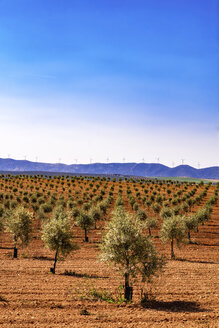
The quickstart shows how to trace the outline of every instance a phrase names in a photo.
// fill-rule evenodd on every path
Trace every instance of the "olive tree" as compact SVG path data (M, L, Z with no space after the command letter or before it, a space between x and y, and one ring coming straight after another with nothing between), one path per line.
M75 219L75 224L81 228L84 229L85 237L85 242L88 242L88 239L87 232L93 227L94 223L94 218L91 214L86 212L82 210L80 210L79 214Z
M204 205L206 206L203 207L198 209L198 211L193 215L196 217L197 227L197 232L199 231L198 227L199 225L203 225L204 223L210 219L211 212L212 210L211 206Z
M94 226L95 230L97 228L96 223L98 221L101 219L101 212L99 208L94 206L94 204L90 209L88 213L89 213L89 215L93 218L94 224Z
M172 211L170 207L166 206L165 206L161 209L160 214L161 218L164 219L168 218L172 216Z
M145 211L141 209L138 209L136 213L136 218L140 220L141 221L145 221L147 219L147 215Z
M147 218L147 219L145 223L146 223L147 230L148 228L149 236L151 236L151 229L153 228L157 228L158 226L158 221L156 217L151 217Z
M17 259L17 247L18 243L20 243L22 247L27 246L29 242L30 238L30 235L32 231L32 224L33 214L22 206L19 206L12 210L9 210L6 214L6 228L11 234L12 232L14 243L14 252L13 257Z
M169 218L166 218L163 222L160 232L160 236L162 241L165 242L171 241L171 259L175 258L174 250L173 245L174 247L174 240L175 240L178 247L179 247L180 243L184 240L185 234L185 225L181 216L177 216L173 215Z
M140 273L144 282L147 278L148 282L151 277L161 269L164 263L163 258L157 256L155 248L150 240L143 233L144 225L138 218L134 218L132 214L128 213L121 207L119 207L113 213L112 220L108 223L101 247L102 251L102 260L115 264L120 270L124 276L125 282L124 295L126 300L132 300L132 288L130 285L130 277L135 277L137 273Z
M189 204L188 206L187 202L183 202L183 204L181 206L182 211L185 213L187 213L189 209Z
M4 227L4 210L3 206L0 205L0 233L3 231Z
M185 226L187 231L188 231L188 240L190 244L191 242L191 230L195 230L195 227L196 229L198 223L197 220L197 216L195 215L188 215L190 216L185 216L184 221Z
M55 252L54 264L50 271L55 274L57 258L60 253L64 256L68 254L73 250L79 249L78 247L73 241L73 233L71 229L70 217L66 211L61 207L55 209L49 222L46 223L43 228L41 237L45 244L47 248Z
M152 208L155 214L159 214L161 209L161 208L160 204L156 202L156 204L155 202L152 206Z

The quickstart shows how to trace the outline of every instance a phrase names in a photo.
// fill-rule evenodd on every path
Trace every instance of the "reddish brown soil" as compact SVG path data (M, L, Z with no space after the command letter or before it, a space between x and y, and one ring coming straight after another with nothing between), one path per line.
M168 261L164 272L159 278L155 279L151 287L152 300L144 306L140 305L140 287L139 283L134 284L133 304L110 304L105 301L80 300L79 293L85 290L84 295L93 288L115 292L118 286L123 284L123 279L115 268L107 266L98 260L99 244L103 230L104 223L99 224L97 230L90 232L90 243L83 243L83 233L76 227L75 232L76 239L81 246L80 250L73 253L64 260L60 260L57 265L56 275L49 273L54 254L45 248L38 232L27 249L19 250L18 259L12 259L12 250L6 249L0 249L0 327L5 328L48 327L83 327L87 328L96 327L102 328L109 327L126 327L130 328L145 327L186 327L215 328L219 326L219 201L214 207L211 219L205 225L201 227L198 233L192 233L193 244L183 246L179 249L175 249L177 259ZM159 231L153 231L155 245L160 253L166 254L169 259L170 255L170 248L168 244L162 244L157 236ZM5 232L0 238L0 246L11 246L11 236ZM75 276L64 275L65 270L76 272ZM90 315L81 314L86 309Z

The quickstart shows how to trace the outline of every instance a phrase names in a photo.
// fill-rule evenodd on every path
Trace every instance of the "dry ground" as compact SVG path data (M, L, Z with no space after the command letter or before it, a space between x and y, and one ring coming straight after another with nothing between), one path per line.
M129 328L146 327L186 327L215 328L219 326L219 203L214 208L211 220L201 227L199 233L192 233L194 244L184 246L180 249L176 249L176 260L168 261L165 271L153 284L152 291L154 299L144 307L140 305L139 299L140 286L134 284L134 297L133 304L111 304L101 301L82 300L78 297L80 292L88 293L93 288L99 288L114 292L124 282L118 271L114 268L110 268L98 261L99 245L96 240L101 237L102 229L91 232L90 243L82 243L83 234L76 228L75 235L82 248L57 263L57 272L54 276L49 272L54 254L46 249L38 236L35 237L27 249L19 250L19 259L12 259L12 250L6 249L0 249L0 327L4 328L51 327L81 327L85 328L98 327L102 328L109 327L125 327ZM163 245L157 237L153 239L159 251L170 257L169 245ZM2 246L10 244L10 236L6 233L0 237ZM74 276L64 275L65 270L71 270L75 272ZM88 311L89 315L81 314L84 309Z

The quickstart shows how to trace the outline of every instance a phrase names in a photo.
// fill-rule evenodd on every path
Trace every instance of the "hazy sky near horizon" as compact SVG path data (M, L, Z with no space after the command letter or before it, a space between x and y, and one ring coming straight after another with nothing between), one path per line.
M154 162L158 161L169 166L181 164L183 158L185 164L202 167L219 165L219 0L79 0L0 0L0 157L4 158L27 159L32 161L73 163L106 162Z

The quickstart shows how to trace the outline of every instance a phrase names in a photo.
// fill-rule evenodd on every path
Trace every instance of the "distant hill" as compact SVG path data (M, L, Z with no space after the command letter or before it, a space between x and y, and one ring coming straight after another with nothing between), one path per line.
M111 175L113 174L128 175L150 177L186 177L206 179L219 179L219 166L210 167L201 169L197 169L192 167L188 165L180 165L176 167L172 168L161 164L151 163L113 163L75 164L68 165L59 163L54 164L48 163L33 162L25 160L4 159L0 159L0 171L12 171L25 172L30 171L34 172L38 171L43 172L57 172L81 174L98 174Z

